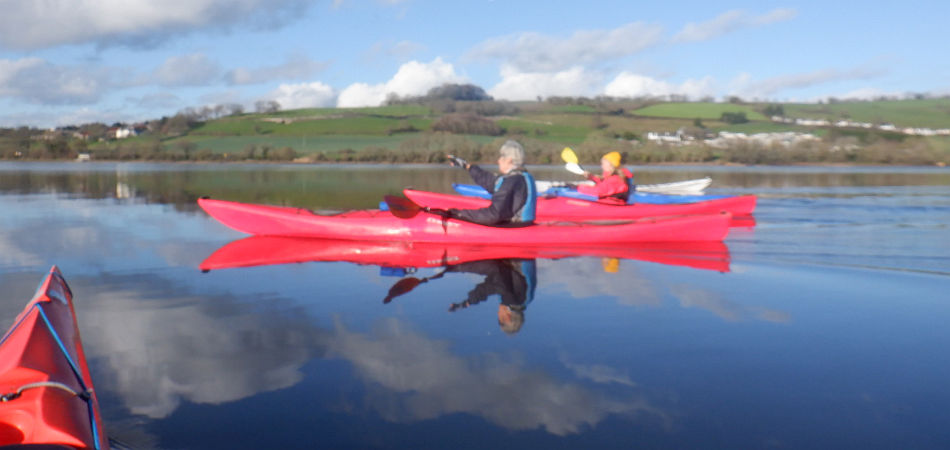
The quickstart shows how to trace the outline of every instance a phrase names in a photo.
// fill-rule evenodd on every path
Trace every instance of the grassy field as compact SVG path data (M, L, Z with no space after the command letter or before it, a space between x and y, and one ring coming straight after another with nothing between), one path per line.
M395 132L412 130L421 131L430 129L433 119L414 117L406 119L387 117L357 115L348 117L331 116L323 118L311 118L300 120L288 120L284 122L267 120L257 117L248 117L228 118L207 122L194 130L189 134L199 136L240 136L261 135L284 136L341 135L367 135L386 136Z
M290 147L300 153L324 152L345 149L361 149L369 147L375 147L395 149L404 141L413 137L413 134L400 134L391 136L365 135L336 135L302 136L297 137L289 136L256 135L238 136L190 136L167 141L166 145L174 146L181 142L192 142L200 149L209 149L217 153L231 153L240 151L252 145L262 146L266 145L273 148Z
M783 105L786 116L796 118L818 118L832 120L850 119L856 121L876 124L889 123L902 127L950 128L950 99L925 99L917 100L854 102L827 104L787 104Z
M533 115L529 117L500 119L495 122L510 134L523 134L544 141L563 142L567 144L575 144L584 141L591 131L589 125L576 117L568 121L564 116L554 115ZM590 117L586 117L586 123L590 121Z
M719 119L723 113L727 112L734 113L745 113L748 120L767 120L769 119L748 105L744 105L727 103L717 103L697 102L695 103L660 103L635 110L632 113L639 116L690 119Z
M772 122L763 122L758 121L741 124L727 124L719 122L710 122L706 124L709 129L714 132L725 131L747 133L745 134L764 133L789 132L801 132L817 134L815 129L788 124Z
M370 107L358 108L310 108L281 111L274 113L254 115L258 117L274 117L293 118L326 116L349 115L368 115L398 118L417 116L428 116L432 114L431 110L427 107L419 105L395 105L391 106Z

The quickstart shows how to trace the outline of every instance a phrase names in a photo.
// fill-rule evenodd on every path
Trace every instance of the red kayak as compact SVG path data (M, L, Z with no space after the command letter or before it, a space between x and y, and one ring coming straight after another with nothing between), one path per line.
M217 250L200 264L200 269L205 271L229 268L321 261L338 261L395 268L427 268L447 266L488 259L557 259L581 256L637 260L723 272L729 272L730 257L728 247L722 242L654 243L619 246L556 246L546 247L459 245L407 242L354 241L272 236L253 236L228 243Z
M391 211L363 210L325 215L301 208L249 204L204 198L198 200L199 205L211 216L230 228L253 235L272 235L370 241L398 241L530 246L567 244L576 245L641 242L708 241L722 241L728 232L731 215L727 213L676 217L659 217L609 222L550 222L521 227L490 227L459 220L445 218L437 214L421 211L409 217L396 217Z
M104 433L97 400L81 343L70 289L55 265L41 284L35 295L0 341L0 441L0 445L42 445L81 449L108 449L108 441Z
M623 205L617 205L564 197L539 197L537 202L536 221L564 220L573 221L608 220L627 220L648 217L699 214L713 214L725 211L735 216L749 215L753 212L757 200L755 195L744 195L683 204L654 204L638 203ZM480 198L407 189L403 193L413 202L433 208L479 209L489 206L490 200Z

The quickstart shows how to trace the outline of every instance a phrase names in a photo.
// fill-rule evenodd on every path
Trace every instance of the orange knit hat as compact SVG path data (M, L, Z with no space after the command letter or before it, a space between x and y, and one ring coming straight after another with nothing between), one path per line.
M620 167L621 163L621 156L619 152L614 151L606 154L601 159L606 159L614 168Z

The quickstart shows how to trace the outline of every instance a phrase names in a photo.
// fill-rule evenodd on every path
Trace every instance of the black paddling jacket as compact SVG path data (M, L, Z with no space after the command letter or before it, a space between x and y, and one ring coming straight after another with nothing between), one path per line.
M492 194L491 205L480 209L450 210L453 216L468 221L485 225L501 225L513 223L528 224L534 222L536 206L536 190L533 177L523 169L515 169L504 175L496 175L472 164L468 170L472 178L476 183Z

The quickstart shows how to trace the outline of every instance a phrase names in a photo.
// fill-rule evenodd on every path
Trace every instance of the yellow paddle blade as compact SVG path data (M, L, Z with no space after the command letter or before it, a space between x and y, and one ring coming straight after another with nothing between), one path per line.
M577 156L571 148L566 147L562 150L561 155L562 159L567 163L578 164L579 161Z

